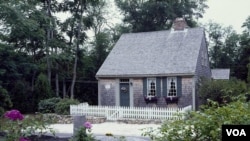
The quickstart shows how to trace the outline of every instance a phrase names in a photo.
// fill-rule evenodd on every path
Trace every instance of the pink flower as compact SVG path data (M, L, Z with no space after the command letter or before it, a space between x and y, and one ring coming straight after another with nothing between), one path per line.
M86 129L91 129L92 128L92 124L90 122L86 122L85 121L84 126Z
M5 118L7 118L13 120L23 120L24 117L23 116L20 112L21 111L15 110L10 110L12 111L8 111L4 114Z
M22 137L18 140L21 141L31 141L29 139Z

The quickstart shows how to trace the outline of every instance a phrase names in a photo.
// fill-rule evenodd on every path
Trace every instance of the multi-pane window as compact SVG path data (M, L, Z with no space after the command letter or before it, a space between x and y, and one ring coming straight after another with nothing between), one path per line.
M176 77L168 77L167 80L167 96L177 96L177 81Z
M147 96L151 96L152 98L152 96L156 96L156 78L148 78L147 81Z
M129 79L120 79L120 83L129 83Z

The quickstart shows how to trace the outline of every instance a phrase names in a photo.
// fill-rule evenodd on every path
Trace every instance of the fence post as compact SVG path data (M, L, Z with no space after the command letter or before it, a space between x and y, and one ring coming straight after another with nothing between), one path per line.
M82 116L74 116L73 119L73 136L75 136L80 127L83 127L86 120L86 116L84 115L80 115Z

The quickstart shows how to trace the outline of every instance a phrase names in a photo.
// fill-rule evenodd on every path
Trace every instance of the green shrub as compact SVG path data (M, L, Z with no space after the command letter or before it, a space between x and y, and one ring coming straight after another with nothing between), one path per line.
M5 110L1 107L0 108L0 119L4 114Z
M142 134L145 136L149 136L152 140L157 141L214 141L221 141L221 129L222 125L227 124L238 125L236 124L249 125L250 123L250 103L243 100L238 100L220 107L217 102L211 101L209 102L211 106L203 107L201 111L192 111L187 114L187 119L183 120L169 121L165 122L157 131L148 129Z
M57 97L53 97L53 98L42 100L39 102L38 107L38 111L42 113L55 113L55 108L57 103L60 102L61 98Z
M199 89L199 95L204 105L205 103L206 105L207 99L209 99L217 102L220 104L222 104L227 103L232 101L232 97L235 96L247 93L247 86L245 82L235 79L231 79L233 80L212 80L214 81L207 80L203 80L201 81L201 85Z
M9 95L6 89L5 89L0 86L0 100L1 98L0 107L0 118L2 116L6 109L8 109L12 107L13 105Z
M48 79L46 75L42 73L41 72L38 76L37 80L35 81L35 85L34 89L38 103L40 100L49 99L47 98L52 98L52 92L51 87L48 81Z
M55 112L58 114L65 115L69 115L70 113L70 105L73 105L81 103L79 101L75 99L70 99L66 98L61 100L59 100L61 101L56 104Z

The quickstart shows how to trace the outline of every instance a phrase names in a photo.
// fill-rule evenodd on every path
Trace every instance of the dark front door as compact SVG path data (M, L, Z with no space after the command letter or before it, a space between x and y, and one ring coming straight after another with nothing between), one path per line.
M130 96L129 91L129 83L120 83L120 106L130 106L130 97L129 94Z

